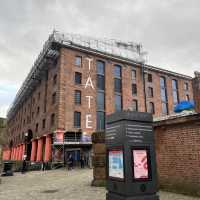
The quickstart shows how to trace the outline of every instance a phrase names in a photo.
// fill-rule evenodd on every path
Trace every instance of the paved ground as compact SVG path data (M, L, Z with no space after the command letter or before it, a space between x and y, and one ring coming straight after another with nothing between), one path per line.
M92 187L90 185L92 178L92 170L85 169L83 170L73 170L71 171L61 170L41 172L30 172L24 175L17 173L12 177L2 177L2 183L0 186L0 200L105 200L105 194L106 192L104 188L100 188ZM196 198L164 192L160 192L161 200L200 200L200 198Z

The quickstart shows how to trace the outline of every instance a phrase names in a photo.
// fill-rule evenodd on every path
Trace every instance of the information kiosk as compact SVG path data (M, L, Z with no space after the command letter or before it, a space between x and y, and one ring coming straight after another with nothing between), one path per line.
M108 192L106 196L106 200L158 200L159 198L157 194L157 184L156 169L155 152L154 139L152 123L152 115L148 113L123 111L125 112L118 112L108 116L106 120L106 136L107 158L107 188Z

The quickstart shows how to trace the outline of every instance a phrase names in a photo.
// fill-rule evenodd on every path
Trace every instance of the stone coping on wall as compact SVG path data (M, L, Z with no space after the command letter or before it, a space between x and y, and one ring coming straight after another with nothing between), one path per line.
M155 128L161 126L171 125L184 123L188 123L192 122L196 123L200 125L200 113L193 112L189 112L187 113L183 113L171 115L167 116L169 117L161 118L160 119L158 118L154 119L154 121L153 125Z

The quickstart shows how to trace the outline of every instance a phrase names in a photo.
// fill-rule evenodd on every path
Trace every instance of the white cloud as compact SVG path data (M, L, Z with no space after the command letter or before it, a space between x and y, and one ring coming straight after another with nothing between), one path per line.
M36 0L7 0L1 2L0 11L0 72L0 81L9 82L10 85L21 85L48 36L54 28L66 32L85 34L91 36L122 39L122 40L140 42L148 52L148 63L153 65L189 75L193 75L193 70L200 70L199 64L200 60L199 52L200 52L199 40L200 30L200 17L199 13L200 1L196 0L185 1L181 0L170 0L166 1L154 0L101 0L75 0L71 1L61 0L42 0L44 1ZM10 99L6 105L11 103Z

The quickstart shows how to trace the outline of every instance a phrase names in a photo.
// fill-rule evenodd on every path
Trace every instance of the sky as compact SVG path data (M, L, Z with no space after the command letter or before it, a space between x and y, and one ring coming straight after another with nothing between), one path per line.
M74 33L101 38L111 38L128 41L138 42L143 45L144 50L148 52L147 63L152 65L188 75L193 76L194 71L200 70L200 1L198 0L133 0L35 0L0 0L0 99L0 117L5 117L10 104L12 103L17 92L29 71L42 48L42 46L54 29L63 32L70 33Z

